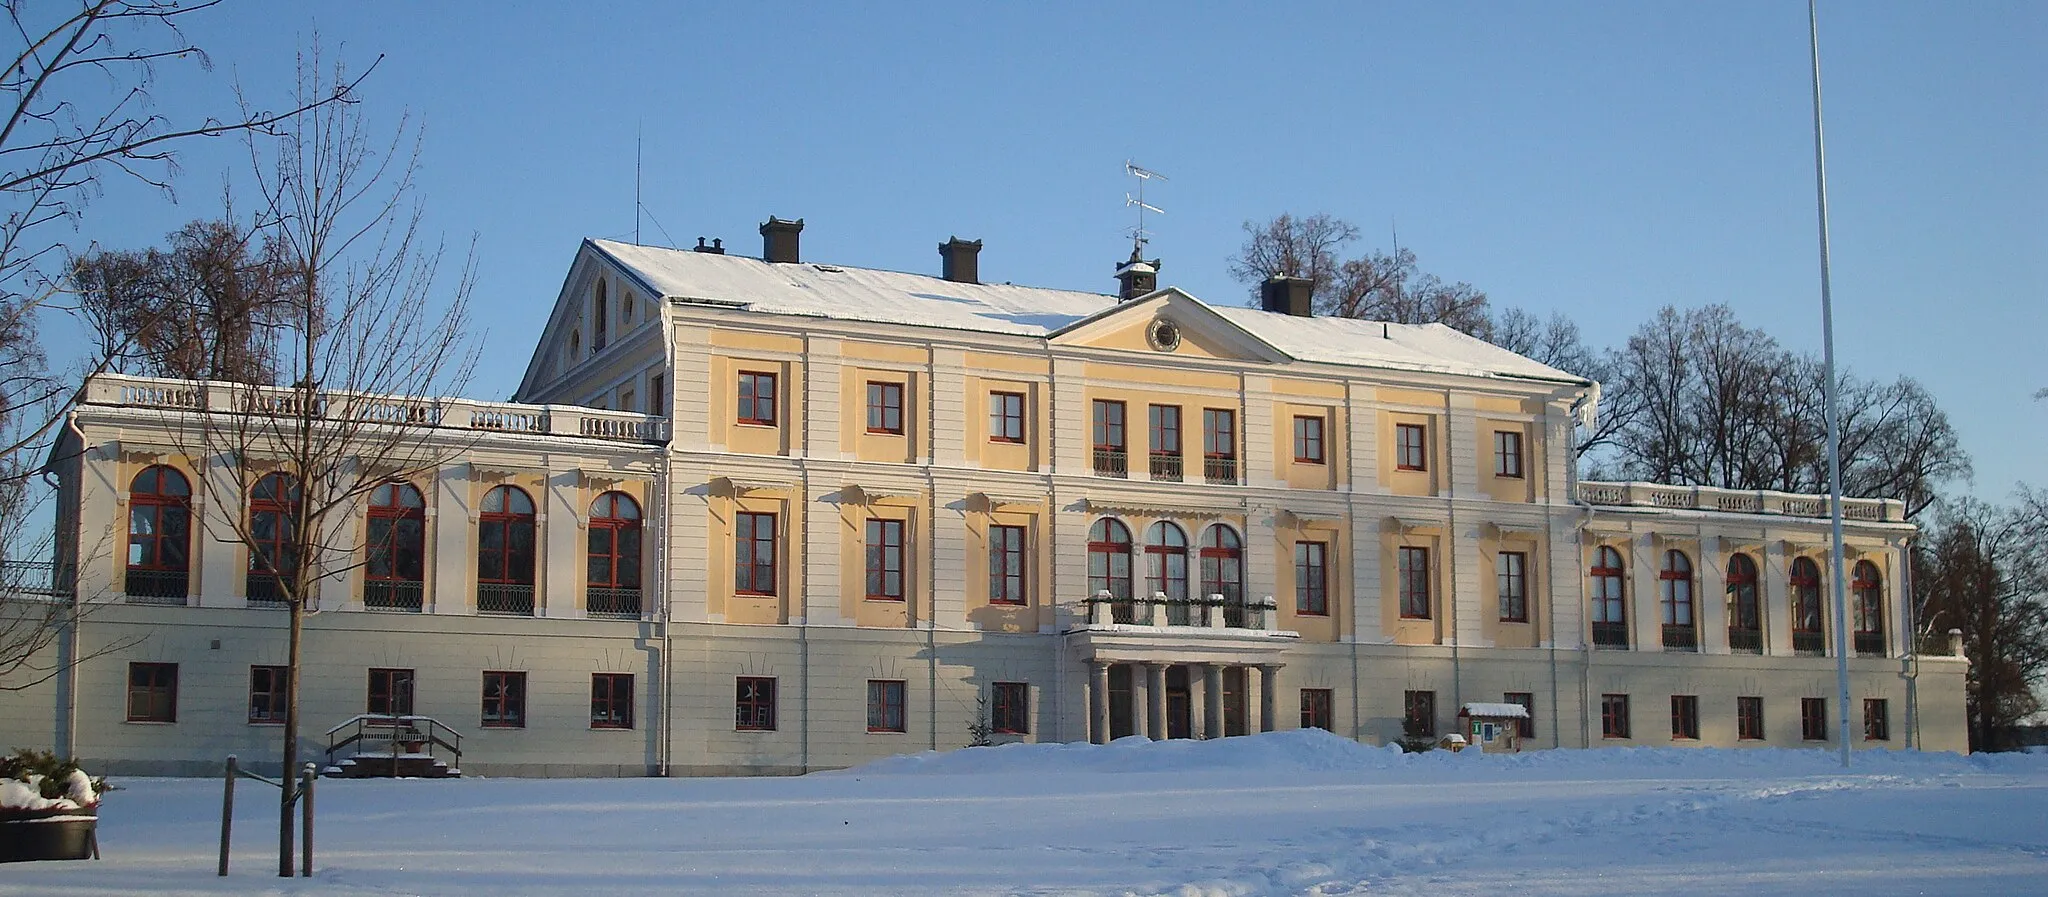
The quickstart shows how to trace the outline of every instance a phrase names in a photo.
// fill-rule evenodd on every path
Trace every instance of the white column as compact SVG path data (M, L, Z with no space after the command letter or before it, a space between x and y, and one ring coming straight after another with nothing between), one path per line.
M732 565L731 555L713 558L710 551L711 539L710 485L706 468L693 465L686 466L664 459L671 467L667 515L670 558L674 561L668 569L668 581L664 583L665 599L670 602L670 619L681 622L711 622L708 608L709 572L713 563Z
M1349 583L1348 590L1333 595L1331 600L1346 602L1352 625L1352 639L1363 644L1377 644L1383 641L1382 613L1383 587L1381 564L1381 520L1371 510L1354 502L1349 533L1349 550L1347 555L1341 546L1333 546L1333 562L1339 557L1349 557L1348 576L1340 576L1337 581Z
M1697 588L1695 599L1695 616L1701 653L1714 654L1730 654L1727 635L1728 625L1728 596L1726 588L1726 563L1722 556L1721 537L1706 534L1701 538L1699 555L1695 565Z
M1457 566L1447 570L1446 589L1456 583L1450 597L1453 602L1452 635L1460 645L1489 647L1493 644L1484 638L1483 622L1489 612L1498 617L1497 601L1490 600L1496 582L1490 558L1483 556L1480 547L1480 524L1475 515L1467 515L1455 529L1447 530L1445 562Z
M1129 711L1134 735L1150 737L1149 718L1150 683L1143 664L1128 664L1130 675Z
M1275 410L1270 378L1259 376L1244 376L1242 383L1242 418L1245 483L1251 486L1271 488L1279 485L1275 472L1274 441L1276 432L1284 433L1292 422L1275 420Z
M1255 667L1258 671L1260 702L1260 731L1276 731L1278 727L1276 701L1278 665L1265 664Z
M1760 573L1764 604L1765 653L1777 656L1789 656L1793 655L1791 632L1792 624L1789 593L1789 563L1785 543L1778 539L1770 539L1765 542L1763 563Z
M861 571L844 571L841 555L841 502L847 500L841 483L813 481L805 490L805 508L802 537L805 549L801 554L805 564L803 606L795 611L810 625L844 625L842 594L847 577L860 577Z
M1264 676L1254 674L1255 667L1246 667L1244 679L1246 691L1245 698L1245 717L1247 734L1257 734L1268 730L1265 726L1269 721L1266 709L1270 683L1264 680Z
M711 442L714 407L729 407L734 397L724 397L724 402L714 401L707 388L712 379L708 327L677 325L674 332L675 347L672 378L671 449L682 451L699 451L714 447Z
M581 588L585 564L586 508L581 507L580 471L571 471L549 475L542 498L538 523L541 533L538 580L542 585L536 599L535 616L554 618L579 618L583 616Z
M1147 726L1149 736L1154 740L1166 740L1169 734L1166 718L1166 665L1161 663L1145 663L1133 672L1142 670L1147 681L1148 703L1148 715Z
M1226 734L1225 723L1223 672L1222 666L1215 664L1204 664L1202 668L1206 703L1205 714L1205 737L1210 738L1221 738Z
M821 459L838 459L846 457L842 441L841 422L842 414L865 414L865 384L855 383L851 393L844 388L842 372L841 341L833 338L811 337L806 340L807 350L801 370L805 399L801 422L803 432L792 448L792 455Z
M197 511L201 519L195 522L198 580L191 584L191 603L198 606L239 607L246 603L246 560L235 526L246 505L235 467L223 456L203 458L203 504Z
M1627 578L1630 588L1631 650L1647 652L1662 652L1660 595L1658 573L1661 566L1654 534L1641 534L1630 539L1631 569Z
M1202 738L1207 737L1206 677L1209 664L1187 664L1186 669L1189 694L1188 704L1190 713L1189 732L1191 738Z
M1047 431L1052 453L1051 471L1072 476L1090 473L1092 441L1092 412L1085 394L1084 365L1079 359L1056 359L1052 365L1052 380L1049 387L1051 404L1051 426Z
M1089 736L1092 744L1106 744L1110 739L1110 695L1108 683L1109 663L1092 659L1088 664L1090 672L1088 682L1088 703L1090 715Z
M964 463L964 446L968 436L970 415L980 411L985 413L985 397L966 395L965 356L964 349L934 349L929 375L926 379L931 386L928 399L930 431L926 444L934 463L946 466L958 466Z
M934 480L931 512L917 527L916 539L931 552L932 581L919 591L929 596L930 606L920 609L919 618L932 621L941 629L967 629L965 607L969 591L986 592L986 582L970 583L966 574L969 530L967 524L968 492L959 482Z
M425 576L427 580L426 611L439 614L469 614L474 612L475 540L476 526L471 499L472 472L466 463L454 463L438 467L424 497L429 506L427 524L431 532Z

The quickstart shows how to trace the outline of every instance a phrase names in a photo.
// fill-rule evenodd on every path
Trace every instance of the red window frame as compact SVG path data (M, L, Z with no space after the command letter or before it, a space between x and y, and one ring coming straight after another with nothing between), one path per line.
M1671 738L1676 741L1695 741L1700 739L1700 729L1698 705L1698 697L1694 695L1672 695L1670 699L1671 707Z
M130 662L128 673L126 720L130 722L173 723L177 722L178 663Z
M1096 399L1092 403L1092 447L1098 451L1114 451L1121 452L1127 450L1127 407L1125 401Z
M739 371L737 377L737 395L736 422L743 425L762 426L777 426L777 384L778 376L775 372Z
M1670 550L1665 553L1664 561L1659 573L1660 599L1664 625L1687 627L1694 627L1696 605L1694 593L1693 567L1688 557L1682 551Z
M1299 728L1304 729L1314 728L1334 732L1334 691L1328 688L1303 688L1299 690L1300 720Z
M1732 598L1731 628L1749 631L1761 631L1762 618L1759 591L1758 569L1754 561L1745 554L1737 553L1730 557L1727 574L1726 587Z
M641 586L642 515L638 503L623 492L609 491L600 495L593 503L587 523L587 587L638 590Z
M1523 433L1515 430L1495 430L1494 434L1495 438L1495 476L1503 478L1512 478L1519 479L1524 477L1523 456Z
M1889 741L1889 723L1888 700L1881 698L1865 698L1863 702L1863 717L1864 741Z
M287 667L278 665L251 665L247 722L253 725L283 724L285 720L289 686L289 671Z
M1148 406L1148 423L1150 439L1150 451L1157 455L1181 455L1183 450L1182 437L1182 407L1177 405L1153 404Z
M1828 741L1826 698L1801 698L1801 734L1804 741Z
M904 435L904 383L888 381L867 381L867 432L871 434L890 435Z
M1024 682L997 682L992 685L990 726L992 734L1020 735L1029 734L1029 705L1030 685Z
M1295 415L1293 419L1294 439L1294 461L1298 463L1321 464L1325 463L1325 417L1317 415Z
M736 677L735 731L774 731L776 727L776 706L775 702L776 680L770 677Z
M249 508L250 532L248 567L252 576L276 577L283 584L294 578L298 563L295 553L296 543L293 533L302 497L296 478L282 472L271 472L260 477L250 488Z
M735 548L734 589L736 594L758 596L777 596L777 514L745 511L736 513L734 542Z
M1589 570L1594 586L1593 593L1594 613L1592 622L1620 624L1625 625L1627 621L1625 567L1620 552L1610 546L1603 546L1598 550L1596 564Z
M1404 471L1422 471L1427 469L1426 425L1407 423L1396 424L1396 469Z
M1205 598L1210 595L1222 595L1226 602L1241 602L1243 597L1244 562L1242 540L1234 530L1222 524L1213 524L1204 529L1199 553L1200 597Z
M1503 702L1517 704L1523 707L1526 713L1524 717L1516 720L1518 738L1526 739L1535 737L1534 714L1534 693L1522 692L1503 693Z
M482 675L480 727L489 728L524 728L526 719L525 714L526 673L521 671L484 671Z
M1025 395L1019 392L1001 391L990 391L989 396L989 442L1019 445L1025 441Z
M907 688L905 680L868 680L868 708L867 731L871 733L907 733L907 716L905 709Z
M1205 408L1203 412L1203 450L1205 459L1235 460L1237 456L1237 442L1234 410Z
M1400 615L1403 619L1432 619L1430 571L1429 566L1429 549L1425 547L1401 546L1397 548L1397 565L1399 573Z
M904 520L868 518L864 526L865 597L871 600L903 601L905 595Z
M156 572L190 573L190 552L191 493L189 482L181 472L164 465L152 465L139 472L131 482L129 496L129 537L128 569Z
M1601 715L1602 737L1610 739L1631 739L1630 726L1629 696L1625 694L1603 694L1601 698Z
M424 577L425 520L423 495L409 483L395 481L381 484L373 489L367 513L366 528L368 547L364 572L365 579L383 582L421 583Z
M1327 563L1329 543L1324 541L1296 541L1295 546L1295 568L1296 614L1300 616L1328 616L1328 570Z
M1497 552L1496 563L1496 573L1499 608L1499 622L1512 623L1529 623L1527 580L1527 553L1518 551Z
M500 484L486 494L478 519L479 536L477 548L478 582L489 584L531 585L535 582L536 546L536 522L535 505L524 489Z
M989 599L990 604L1023 605L1028 602L1027 580L1027 532L1024 526L993 524L988 529L989 549Z
M1792 631L1796 634L1823 634L1825 630L1821 596L1820 578L1818 566L1810 559L1801 557L1794 560L1789 571L1788 578L1791 589Z
M1738 696L1737 701L1737 736L1739 741L1764 740L1766 736L1762 696Z
M1855 599L1855 634L1882 636L1884 631L1883 621L1884 615L1881 576L1875 564L1863 559L1853 567L1853 577L1849 587Z
M1113 518L1102 518L1091 526L1088 545L1089 561L1089 596L1093 597L1103 591L1108 591L1114 598L1128 599L1133 597L1134 578L1133 574L1132 539L1128 526Z
M626 673L592 673L590 729L634 729L634 675Z
M412 669L396 668L370 668L368 672L368 681L366 691L366 713L391 716L413 716L415 704L416 671Z
M1409 690L1404 692L1404 734L1414 737L1435 737L1438 732L1435 701L1436 692L1427 690Z
M1146 558L1148 596L1162 592L1172 599L1184 599L1188 597L1188 546L1185 532L1176 524L1166 521L1157 521L1148 529L1144 551Z

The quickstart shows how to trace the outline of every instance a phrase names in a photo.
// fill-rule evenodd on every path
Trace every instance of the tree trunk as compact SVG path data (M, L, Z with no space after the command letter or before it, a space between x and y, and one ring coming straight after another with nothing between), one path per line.
M298 760L300 655L304 600L294 595L290 605L287 676L287 694L282 753L283 765L279 780L281 786L279 876L289 878L294 876L294 816Z

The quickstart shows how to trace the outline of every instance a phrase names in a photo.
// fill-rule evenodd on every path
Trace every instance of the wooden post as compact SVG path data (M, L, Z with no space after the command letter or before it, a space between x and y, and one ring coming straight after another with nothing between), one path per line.
M303 782L300 797L302 813L301 832L302 844L301 877L311 877L313 873L313 854L314 786L317 775L316 765L310 762L305 764L302 776Z
M237 766L237 758L230 754L225 761L225 771L224 792L218 862L218 876L225 877L228 873L235 784L238 773Z

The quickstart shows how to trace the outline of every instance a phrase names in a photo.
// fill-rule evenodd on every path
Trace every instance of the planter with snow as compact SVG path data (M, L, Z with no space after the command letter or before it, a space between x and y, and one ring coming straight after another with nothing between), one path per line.
M7 774L0 781L0 862L94 858L97 853L96 831L98 803L105 783L96 783L72 763L63 763L46 754L22 752L0 760L0 771Z

